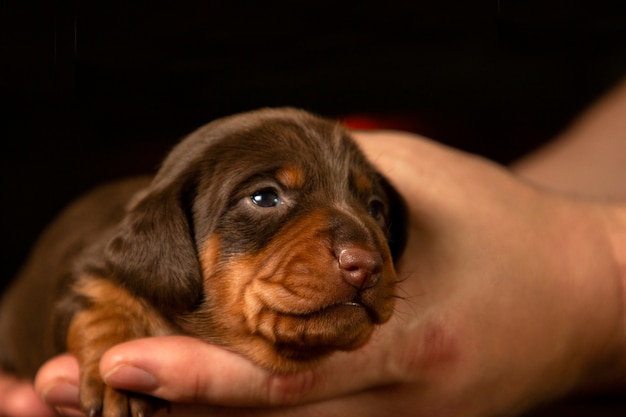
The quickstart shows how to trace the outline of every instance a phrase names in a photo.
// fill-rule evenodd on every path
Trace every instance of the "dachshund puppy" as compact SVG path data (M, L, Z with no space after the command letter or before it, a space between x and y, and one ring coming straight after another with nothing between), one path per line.
M297 109L264 109L217 120L197 130L173 149L154 178L139 178L104 186L76 201L46 230L12 288L5 294L0 310L0 365L9 372L32 378L43 361L60 352L69 351L76 355L81 366L80 403L89 416L145 416L153 413L160 401L107 387L99 376L98 365L103 353L115 344L143 337L183 333L226 347L275 372L290 372L305 369L336 350L350 351L366 344L375 327L389 320L394 308L396 277L392 260L399 256L405 241L404 206L398 195L371 166L341 125Z

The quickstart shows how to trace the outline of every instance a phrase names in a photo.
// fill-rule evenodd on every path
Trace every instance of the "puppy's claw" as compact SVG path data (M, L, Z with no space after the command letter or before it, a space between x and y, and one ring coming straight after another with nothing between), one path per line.
M82 407L88 417L151 417L158 409L169 406L169 402L152 397L135 393L117 390L103 383L99 376L90 375L83 375L80 396Z
M157 412L160 408L169 407L169 403L163 400L152 397L141 395L140 394L126 393L128 397L130 413L131 417L150 417Z
M84 410L88 417L103 417L103 394L104 384L98 384L93 380L89 385L81 382L80 391L80 400L81 408Z

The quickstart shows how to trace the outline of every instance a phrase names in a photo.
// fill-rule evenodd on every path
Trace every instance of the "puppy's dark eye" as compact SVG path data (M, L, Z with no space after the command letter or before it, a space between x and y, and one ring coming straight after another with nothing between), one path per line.
M375 220L380 221L384 221L384 203L378 200L373 200L369 202L368 207L368 211L369 213Z
M282 203L280 198L276 192L270 189L265 189L256 192L251 195L251 199L254 204L260 207L267 208L276 207Z

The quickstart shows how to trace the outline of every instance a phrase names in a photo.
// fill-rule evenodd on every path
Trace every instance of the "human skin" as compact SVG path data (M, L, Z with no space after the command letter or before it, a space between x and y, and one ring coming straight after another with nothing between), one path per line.
M32 416L51 417L56 415L53 410L40 399L40 397L33 389L32 383L18 380L8 375L4 375L0 372L0 416L21 416L28 417Z
M562 196L536 188L495 164L413 135L396 132L355 133L356 138L365 152L406 198L410 210L409 239L405 254L399 264L399 299L393 320L379 328L368 345L359 351L337 354L305 373L275 376L224 350L187 337L170 337L139 340L114 347L102 358L101 372L108 384L161 397L176 403L192 403L196 405L171 407L174 415L283 416L338 415L479 416L512 414L589 384L609 382L624 374L625 331L623 306L626 257L626 207L618 204L596 203ZM76 374L65 370L73 359L65 356L46 364L36 380L36 388L51 404L63 398L55 389L60 381L75 385Z

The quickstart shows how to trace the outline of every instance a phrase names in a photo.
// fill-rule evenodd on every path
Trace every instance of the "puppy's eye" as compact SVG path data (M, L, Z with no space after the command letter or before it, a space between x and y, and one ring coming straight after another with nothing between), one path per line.
M250 196L251 199L254 204L260 207L267 208L276 207L282 203L281 199L276 192L270 189L265 189L256 192Z
M378 200L371 200L368 205L368 211L369 213L375 220L380 221L384 221L384 204L382 201Z

